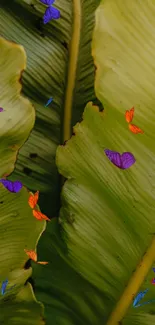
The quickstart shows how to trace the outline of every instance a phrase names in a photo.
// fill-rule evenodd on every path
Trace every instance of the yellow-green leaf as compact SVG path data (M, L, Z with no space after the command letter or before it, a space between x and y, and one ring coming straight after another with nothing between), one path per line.
M35 115L34 109L29 101L20 95L21 89L21 85L20 81L21 75L26 66L26 55L23 47L11 42L6 41L2 38L0 38L0 105L4 110L3 112L0 112L0 136L1 140L0 149L0 174L1 178L4 174L9 174L13 171L15 163L17 156L18 149L22 146L27 139L30 132L34 125Z
M31 286L27 281L32 274L32 270L31 266L27 264L28 258L23 249L35 249L39 238L45 227L45 222L40 222L33 217L32 210L28 204L28 199L29 195L28 191L24 188L18 193L11 193L0 183L0 277L0 288L2 284L7 278L9 282L4 295L0 292L0 324L18 325L41 325L45 324L43 317L43 305L36 300ZM21 96L21 85L20 81L21 74L26 66L26 55L23 47L0 38L0 106L5 110L0 113L0 179L5 174L12 173L17 157L17 151L25 142L34 124L35 114L34 109L28 99ZM16 286L7 292L14 284Z

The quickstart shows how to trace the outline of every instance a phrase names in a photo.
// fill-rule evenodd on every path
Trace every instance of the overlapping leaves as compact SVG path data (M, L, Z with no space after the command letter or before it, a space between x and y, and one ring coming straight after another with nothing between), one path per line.
M46 6L42 4L39 0L27 1L8 0L10 1L1 0L0 27L0 34L9 39L23 45L28 56L27 69L23 76L23 92L31 101L34 105L36 110L36 119L35 126L27 142L20 151L15 170L11 177L12 180L19 177L28 188L34 191L40 190L40 203L46 214L55 216L59 208L59 180L55 163L55 153L58 144L62 143L63 123L63 118L66 94L68 90L70 92L68 101L66 105L71 105L72 114L71 121L68 123L73 125L80 119L86 103L90 100L97 100L94 91L94 67L91 52L91 44L92 32L94 24L94 16L99 0L77 1L76 5L70 1L66 0L57 0L54 5L60 10L61 16L59 20L43 25L42 19ZM54 101L47 109L43 106L52 95ZM70 53L70 48L74 41L73 54ZM75 69L75 77L69 77L69 70L72 76ZM54 200L51 206L51 196ZM74 25L75 33L72 35ZM69 63L72 57L72 63ZM77 51L74 51L75 46Z

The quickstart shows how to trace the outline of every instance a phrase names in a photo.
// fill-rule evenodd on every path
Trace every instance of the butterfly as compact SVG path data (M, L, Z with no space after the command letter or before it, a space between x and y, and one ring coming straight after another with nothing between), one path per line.
M133 121L132 120L134 116L134 107L132 107L129 111L127 110L125 114L126 121L129 123ZM140 128L133 124L129 124L129 129L132 133L137 134L139 133L143 134L144 132L144 131L140 129Z
M2 282L1 291L2 296L3 295L11 290L15 285L14 285L7 290L7 291L6 293L6 288L8 284L8 279L6 279L6 280Z
M135 162L136 160L134 156L129 152L124 152L122 155L118 152L107 149L104 150L104 151L106 155L112 163L116 166L121 169L127 169L132 166Z
M43 17L43 23L46 24L51 20L54 19L59 19L60 17L60 11L58 9L51 6L55 1L56 0L40 0L42 3L49 6L46 10Z
M55 20L60 18L60 11L58 9L51 6L47 8L43 17L43 23L46 24L50 21L50 20L55 19Z
M45 106L44 104L44 107L47 107L53 100L52 96L47 102Z
M30 207L33 209L36 205L38 201L39 195L39 191L38 191L34 194L30 194L28 201Z
M134 114L134 107L132 107L129 111L127 110L125 114L126 121L129 123L132 121Z
M155 278L152 278L151 283L155 285Z
M37 253L36 252L32 250L28 250L24 249L25 252L29 257L31 259L35 262L39 264L45 265L49 263L47 262L43 262L45 261L41 262L39 262L41 261L37 262Z
M39 211L35 210L33 210L33 215L36 219L41 220L46 220L50 221L50 219L45 215Z
M4 186L4 187L10 191L11 192L15 193L19 192L22 188L23 186L21 182L19 181L13 181L15 182L8 180L4 179L0 179L0 181Z
M144 290L146 291L140 292L138 293L133 302L133 306L136 307L137 307L137 303L143 298L148 291L149 289Z
M6 290L6 288L8 284L8 280L6 278L6 280L2 282L1 290L1 294L4 295Z

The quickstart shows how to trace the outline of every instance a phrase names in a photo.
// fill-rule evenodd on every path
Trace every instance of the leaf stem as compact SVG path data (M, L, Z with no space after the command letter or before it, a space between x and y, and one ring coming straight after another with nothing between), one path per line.
M69 48L69 59L67 87L66 92L64 110L64 123L63 138L63 142L69 139L71 135L71 129L72 109L72 105L73 93L75 84L76 74L77 65L79 49L80 38L81 24L81 1L79 0L73 0L73 24L72 37L71 42Z
M151 244L143 257L143 258L130 280L121 297L111 315L106 325L119 325L121 321L125 315L133 300L133 298L137 293L149 271L152 265L155 260L155 238L154 236Z

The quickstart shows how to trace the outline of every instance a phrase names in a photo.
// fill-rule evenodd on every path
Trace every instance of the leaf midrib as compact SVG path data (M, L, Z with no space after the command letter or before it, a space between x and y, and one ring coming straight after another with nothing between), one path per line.
M76 74L78 58L80 40L81 22L81 0L73 0L73 19L72 36L71 41L69 47L69 60L67 78L67 86L65 96L64 112L63 133L63 142L64 142L70 138L71 134L71 129L72 109L72 105L74 86L75 86Z
M142 259L138 265L136 270L130 280L122 295L117 303L115 308L111 314L109 319L106 325L119 325L121 320L122 320L126 313L129 307L132 303L134 297L135 297L139 290L149 271L155 260L155 237L153 237L153 239L145 254Z

